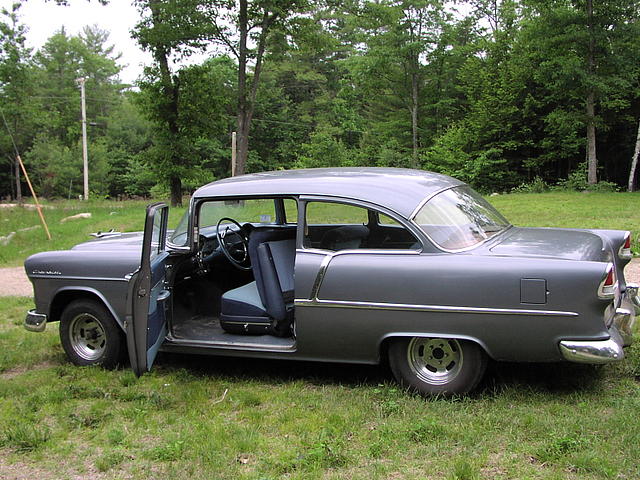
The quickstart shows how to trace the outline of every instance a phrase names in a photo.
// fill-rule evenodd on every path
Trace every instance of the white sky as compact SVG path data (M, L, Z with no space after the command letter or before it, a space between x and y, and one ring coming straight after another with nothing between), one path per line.
M64 25L68 35L74 35L80 33L85 25L97 25L102 29L110 32L110 38L108 43L115 46L114 52L122 53L119 64L125 67L120 75L121 80L127 83L133 83L141 73L143 65L151 63L151 56L139 48L135 40L131 39L129 32L139 19L138 11L131 5L131 0L110 0L109 5L103 6L95 0L70 0L70 6L59 6L52 0L48 2L41 0L26 0L20 9L21 23L28 25L27 42L28 46L37 49L43 45L47 39ZM15 0L0 0L0 6L9 9Z

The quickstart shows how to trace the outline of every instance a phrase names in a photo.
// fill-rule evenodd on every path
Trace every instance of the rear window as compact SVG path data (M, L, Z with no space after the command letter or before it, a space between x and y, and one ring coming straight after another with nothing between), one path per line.
M446 190L434 196L415 215L414 220L431 240L443 249L455 251L470 248L497 234L510 226L509 222L490 204L476 192L467 185Z

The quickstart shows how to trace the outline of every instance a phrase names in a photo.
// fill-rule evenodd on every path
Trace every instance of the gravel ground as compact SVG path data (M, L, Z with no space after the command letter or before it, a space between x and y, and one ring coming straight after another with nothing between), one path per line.
M0 297L5 296L24 296L33 297L33 289L31 284L27 278L24 267L13 267L11 268L0 268Z
M28 281L23 267L14 267L12 268L0 268L0 297L5 296L33 296L32 284ZM631 282L640 283L640 258L635 258L627 266L625 270L625 278Z

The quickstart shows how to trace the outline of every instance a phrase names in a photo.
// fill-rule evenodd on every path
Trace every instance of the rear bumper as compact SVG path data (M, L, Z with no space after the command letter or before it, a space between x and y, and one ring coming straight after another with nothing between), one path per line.
M573 340L566 340L560 341L559 346L564 359L573 362L593 364L604 364L622 360L624 356L623 347L631 345L633 338L633 327L637 316L640 316L640 297L638 297L638 286L634 284L628 284L619 307L615 311L613 321L609 330L610 338L606 340L583 341Z
M27 314L24 323L24 328L29 331L36 332L42 332L45 330L47 321L47 315L34 312L36 311L31 309Z
M624 359L623 342L622 338L616 326L612 326L609 330L610 338L606 340L584 341L565 340L560 342L560 350L565 360L578 363L597 364L603 364L618 361Z

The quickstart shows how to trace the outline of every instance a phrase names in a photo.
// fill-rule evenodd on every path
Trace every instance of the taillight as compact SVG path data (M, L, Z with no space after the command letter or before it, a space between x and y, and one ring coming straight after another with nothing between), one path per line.
M631 259L632 257L631 246L631 236L630 232L626 232L625 239L623 244L620 248L618 254L619 258L624 259Z
M610 299L614 298L617 286L616 278L613 264L608 264L606 274L604 278L600 284L598 290L598 297L602 299Z

